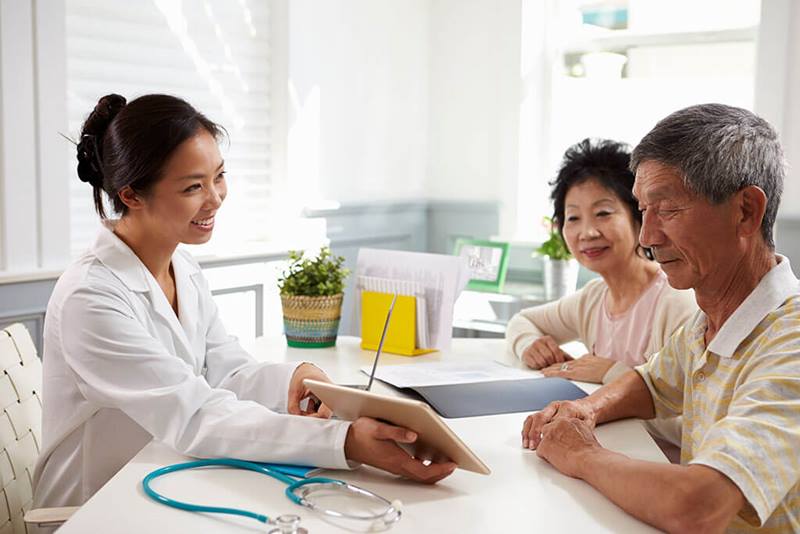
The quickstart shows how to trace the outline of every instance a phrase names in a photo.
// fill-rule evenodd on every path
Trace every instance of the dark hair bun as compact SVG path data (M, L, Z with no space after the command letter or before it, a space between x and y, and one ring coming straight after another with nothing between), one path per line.
M88 183L95 188L103 188L102 155L101 153L104 135L114 118L126 104L126 99L118 94L109 94L100 99L92 112L83 124L80 141L77 146L78 174L81 181Z

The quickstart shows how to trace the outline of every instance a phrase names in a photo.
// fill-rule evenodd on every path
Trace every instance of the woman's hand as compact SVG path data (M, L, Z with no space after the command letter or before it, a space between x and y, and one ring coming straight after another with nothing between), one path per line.
M551 336L544 335L533 342L524 352L522 356L523 362L529 367L533 369L541 369L556 364L560 364L573 359L570 355L563 351Z
M547 377L561 377L582 382L601 383L603 378L608 370L614 365L615 361L604 357L588 354L580 358L564 363L556 363L547 367L542 369L542 373Z
M290 382L288 393L287 410L289 414L322 418L329 418L332 414L331 410L317 399L305 386L303 382L306 378L327 382L331 382L327 375L320 369L314 365L309 363L303 363L295 369ZM301 407L301 403L304 399L308 399L306 406Z

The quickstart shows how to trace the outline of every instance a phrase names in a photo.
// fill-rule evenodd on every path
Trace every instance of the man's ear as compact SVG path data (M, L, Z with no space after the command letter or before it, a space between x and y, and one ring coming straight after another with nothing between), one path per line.
M752 185L744 188L737 193L738 199L738 232L741 237L750 236L760 232L762 222L765 214L767 203L767 197L763 190L756 186Z
M118 197L123 204L130 210L138 210L143 208L144 204L143 198L129 186L124 186L118 193Z

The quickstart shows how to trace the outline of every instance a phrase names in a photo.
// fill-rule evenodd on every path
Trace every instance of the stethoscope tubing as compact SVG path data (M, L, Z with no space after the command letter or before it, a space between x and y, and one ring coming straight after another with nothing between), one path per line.
M211 506L185 502L166 497L152 488L151 482L157 478L172 473L185 470L207 467L230 467L252 471L267 475L286 484L285 493L286 497L294 503L331 516L356 519L374 519L371 517L359 517L331 510L319 508L295 492L302 487L317 484L332 484L386 503L394 510L390 503L380 496L362 488L349 484L343 481L324 477L315 477L304 479L297 479L273 469L266 465L248 461L226 458L204 459L170 465L155 470L146 475L142 482L143 489L146 495L155 501L167 506L186 511L234 515L251 518L263 523L271 522L269 516L242 509L235 508ZM381 517L375 514L374 518Z

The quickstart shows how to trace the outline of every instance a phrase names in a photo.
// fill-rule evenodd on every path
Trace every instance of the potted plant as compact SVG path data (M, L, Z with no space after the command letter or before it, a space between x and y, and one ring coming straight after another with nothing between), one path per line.
M550 217L544 217L544 224L548 227L549 235L548 239L535 250L534 255L542 256L543 264L543 275L545 295L545 300L555 300L575 291L577 284L577 278L579 267L577 262L572 256L554 222Z
M335 345L341 314L344 281L350 270L343 267L344 257L332 255L329 247L322 247L315 258L307 258L302 251L289 251L289 266L278 281L282 304L285 333L288 345L293 347L310 348L329 347Z

